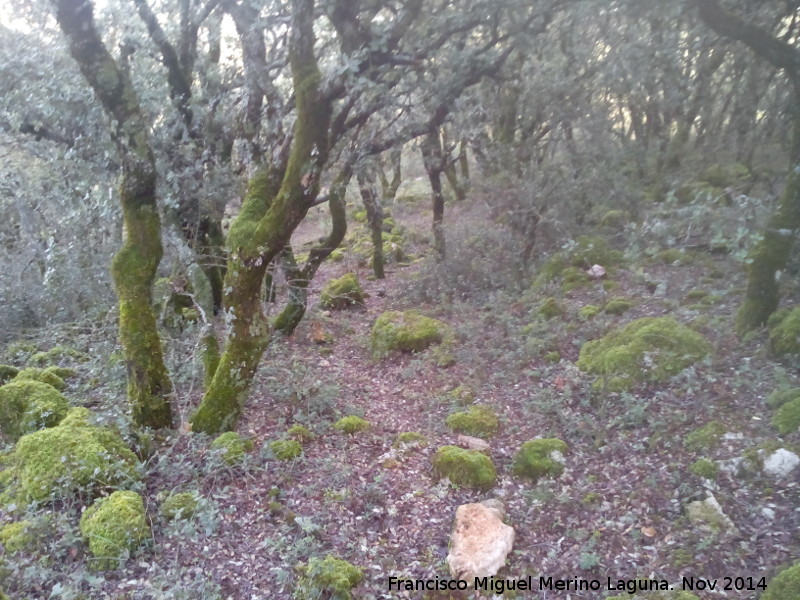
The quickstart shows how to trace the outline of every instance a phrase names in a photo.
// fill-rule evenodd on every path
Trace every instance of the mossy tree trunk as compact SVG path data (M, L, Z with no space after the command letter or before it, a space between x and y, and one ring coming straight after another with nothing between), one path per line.
M302 220L318 195L320 172L328 157L328 131L331 115L331 100L320 95L321 75L314 52L314 0L292 0L291 5L292 16L289 47L289 59L295 96L296 116L291 147L285 167L275 164L262 167L250 181L241 212L231 227L227 241L229 257L225 288L225 306L230 325L230 333L214 377L192 421L192 430L213 433L234 428L240 414L259 361L269 341L270 327L262 309L259 294L267 266L287 245L293 231Z
M112 133L122 167L119 189L125 233L123 245L113 260L111 270L120 304L119 330L127 367L128 393L135 422L143 426L160 428L172 426L172 414L169 400L172 388L164 362L152 304L152 287L157 267L162 257L160 220L156 200L156 168L148 137L148 127L127 73L118 67L100 38L93 19L93 4L88 0L54 0L57 22L67 38L71 54L113 123Z
M432 227L434 239L434 249L437 260L444 261L446 254L446 246L444 228L444 197L441 178L444 171L444 159L438 131L434 131L427 134L423 139L421 146L424 167L427 173L432 193L432 208L433 216Z
M289 298L286 306L277 317L274 323L274 329L285 335L291 335L304 317L307 308L308 288L319 267L342 242L347 230L345 203L345 193L353 169L347 165L337 177L329 192L328 201L332 224L331 231L325 240L312 249L306 262L302 269L298 266L290 246L287 246L281 254L281 263L289 289Z
M775 211L761 240L751 253L748 271L748 283L744 301L737 314L736 331L741 335L765 324L768 318L779 305L779 280L788 262L800 224L800 50L782 40L722 8L716 0L693 0L703 21L720 34L743 42L758 55L784 71L793 87L795 100L788 174L786 184Z
M393 202L396 198L397 193L402 182L402 171L401 167L402 155L402 146L393 147L388 153L389 157L389 165L392 174L391 179L386 175L382 155L377 156L378 174L381 183L382 205Z
M381 279L385 278L383 248L383 208L378 193L374 174L368 167L358 172L357 179L360 193L367 215L367 222L370 230L372 245L372 266L375 277Z

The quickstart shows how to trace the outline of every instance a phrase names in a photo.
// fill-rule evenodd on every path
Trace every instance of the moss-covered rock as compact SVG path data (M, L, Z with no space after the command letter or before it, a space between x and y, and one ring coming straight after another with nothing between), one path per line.
M68 359L79 362L84 362L88 361L90 357L88 355L73 348L58 345L49 350L42 352L38 352L32 355L27 361L28 366L37 366L42 367L50 365L54 365L63 360Z
M710 421L705 425L687 434L684 439L684 445L688 450L693 451L706 450L711 449L717 445L728 430L724 424L718 421Z
M444 446L438 449L433 459L433 473L440 478L447 478L454 484L476 488L482 490L487 490L494 486L496 481L496 470L490 458L481 452L463 449L455 446Z
M151 535L147 522L142 498L136 492L126 491L116 491L106 498L100 498L83 513L80 522L80 531L87 542L94 559L91 564L96 570L107 570L116 568Z
M244 437L236 432L229 431L222 434L215 439L211 444L210 449L218 453L226 464L233 465L242 462L246 453L252 451L254 447L254 442L250 438Z
M0 364L0 384L3 384L12 379L18 374L20 370L12 365Z
M370 427L369 421L355 415L351 415L340 418L333 426L334 428L346 434L354 434L360 432L367 431Z
M715 462L706 458L700 458L689 466L689 471L695 475L702 478L712 480L716 479L719 473L719 465Z
M543 438L525 442L520 448L513 462L513 471L517 476L530 478L535 481L542 477L549 476L557 476L563 472L563 455L568 449L566 443L559 439L553 438Z
M341 310L356 305L363 305L366 296L356 275L352 273L348 273L339 278L329 281L324 287L321 292L320 299L321 306L328 309Z
M0 431L11 440L16 441L21 436L48 427L56 426L65 416L69 409L68 403L61 393L48 384L31 380L16 380L0 387Z
M275 457L279 460L293 460L300 457L302 455L303 449L301 443L296 440L277 440L270 443L270 448Z
M600 313L600 308L595 305L587 305L579 309L579 315L581 319L588 320L592 319Z
M36 540L31 522L23 520L7 524L0 529L0 544L2 544L6 554L11 555L24 550L33 545Z
M353 596L351 590L363 580L363 573L361 569L342 559L332 556L328 556L323 559L316 557L311 557L307 563L299 568L300 576L293 594L294 600L316 600L323 598L334 600L352 600Z
M537 313L546 319L550 319L558 317L561 317L567 313L565 309L555 298L547 298L542 303Z
M287 434L290 438L295 439L303 443L313 440L315 436L314 436L313 432L303 425L296 424L287 429Z
M623 314L632 308L633 303L623 298L611 298L604 307L604 313L614 315L619 315Z
M478 437L490 437L496 433L499 427L499 421L497 416L492 408L484 405L475 405L470 407L465 411L459 412L451 414L446 420L446 423L449 428L456 432Z
M139 460L127 447L117 433L105 428L88 424L87 409L72 409L58 426L29 434L20 438L13 455L14 475L22 500L44 501L58 497L66 497L78 494L92 496L105 489L123 489L140 480Z
M772 425L783 435L787 435L796 431L800 428L800 398L785 403L776 410L771 420Z
M371 341L371 348L374 359L384 357L393 351L419 352L434 344L442 342L447 334L447 326L439 320L424 316L415 311L387 311L377 318L372 328Z
M800 563L793 566L782 571L777 575L767 584L767 588L761 596L759 600L800 600Z
M777 408L791 401L800 399L800 387L796 387L792 388L779 388L770 393L766 401L769 406L773 408Z
M777 356L800 354L800 306L793 309L775 326L771 330L769 334L769 343L771 351Z
M13 381L21 381L26 380L31 381L36 381L48 384L57 390L61 391L66 388L66 384L63 379L50 369L44 369L33 367L29 367L19 371Z
M460 385L448 392L447 396L457 403L463 406L466 406L475 400L476 396L474 389L472 387L465 385Z
M724 188L739 185L748 181L752 178L750 171L746 165L739 163L721 164L715 163L703 171L700 175L699 179L717 188Z
M638 381L648 381L661 382L678 373L710 354L711 346L702 336L669 317L639 319L611 332L605 337L583 344L577 364L582 370L599 375L601 384L613 378L622 386L627 387Z
M160 511L162 516L168 521L184 519L191 519L197 511L199 506L199 499L197 494L193 492L182 492L169 495L161 504Z

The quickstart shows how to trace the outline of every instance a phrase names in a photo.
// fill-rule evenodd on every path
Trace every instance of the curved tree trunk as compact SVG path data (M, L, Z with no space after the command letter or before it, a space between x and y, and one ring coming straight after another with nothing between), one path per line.
M424 167L428 176L432 192L432 206L433 216L432 227L434 239L434 248L437 260L444 261L446 255L444 227L443 223L444 215L444 198L441 177L444 170L444 158L442 154L441 142L438 135L438 130L425 136L421 145Z
M90 0L54 0L57 22L67 38L71 54L114 124L112 133L122 167L119 189L125 232L123 246L114 257L111 270L120 304L120 338L125 357L128 380L128 396L136 423L154 428L171 427L172 415L169 399L172 388L163 360L162 350L152 306L152 285L162 254L160 221L156 200L156 168L148 137L148 127L127 73L116 65L97 32L93 17L93 6Z
M287 305L274 321L274 329L287 336L292 334L303 318L307 308L308 288L319 267L344 239L347 229L345 205L345 192L352 173L351 167L346 166L331 187L328 199L333 228L327 238L317 247L312 249L306 263L302 268L298 267L290 246L286 247L281 256L281 262L289 288L289 300Z
M291 148L285 170L279 165L265 166L251 179L241 212L232 226L227 239L229 256L225 290L226 308L231 330L213 379L192 421L192 430L213 433L234 428L241 412L251 383L270 336L269 324L262 310L259 293L268 264L286 247L294 230L303 219L319 193L320 172L328 157L328 131L331 115L331 100L322 97L319 90L321 75L314 52L314 0L293 0L289 50L289 57L295 95L296 117Z

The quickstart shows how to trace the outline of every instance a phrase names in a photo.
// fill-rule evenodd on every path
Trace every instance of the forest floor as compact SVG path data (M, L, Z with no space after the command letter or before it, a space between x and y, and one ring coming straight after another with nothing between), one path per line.
M515 597L551 599L603 598L626 592L607 588L608 580L665 579L679 591L686 577L718 582L714 590L693 591L700 598L757 598L761 590L723 589L729 578L750 577L755 585L800 556L800 488L796 471L780 481L754 471L721 471L714 481L691 474L688 466L701 457L724 462L759 447L798 449L798 433L781 438L770 424L772 412L764 400L778 386L798 385L796 365L779 364L766 354L764 331L740 341L732 331L744 281L741 265L725 254L688 251L683 259L669 264L643 254L628 258L605 277L565 292L559 280L536 287L493 280L488 246L471 240L490 216L479 208L450 207L447 220L460 225L450 240L450 274L431 263L423 219L397 205L393 217L410 230L411 264L388 266L386 280L371 280L368 267L349 252L342 262L325 264L312 287L312 308L292 338L274 341L264 358L237 431L254 439L256 450L234 468L213 460L208 437L181 430L159 439L148 463L145 494L155 530L152 545L120 569L91 579L78 535L52 543L58 565L38 566L41 556L17 557L17 568L41 568L41 584L20 576L19 598L78 597L51 594L55 582L93 598L291 598L300 566L312 556L335 555L363 568L364 580L354 591L354 598L448 598L444 594L389 591L388 578L449 579L445 558L457 506L494 497L506 504L507 522L517 530L514 550L500 576L509 579L533 577L535 591ZM641 384L624 393L601 393L592 389L594 378L575 367L582 344L636 318L665 315L692 326L714 345L714 356L661 384ZM448 415L471 403L491 406L501 418L500 430L488 440L499 478L495 487L482 493L432 478L431 459L438 447L456 443L456 434L444 424ZM450 324L455 334L452 366L440 368L432 351L372 359L369 334L374 320L385 310L413 308ZM563 439L568 446L564 474L535 483L512 476L511 463L522 442L542 437ZM72 384L66 395L75 402L110 414L120 402L122 376L118 354L110 353L105 371ZM368 296L364 307L326 312L315 305L323 283L349 271L356 271ZM158 516L159 492L197 490L205 500L194 520L166 523ZM712 493L738 531L726 536L691 524L685 506ZM303 424L315 433L298 460L276 461L267 448L294 424ZM186 420L202 394L189 368L175 377L182 419ZM600 580L600 591L538 591L538 578ZM722 423L728 433L700 447L685 443L688 435L713 420ZM604 306L611 297L626 298L632 307L622 315L579 316L586 305ZM369 431L347 436L331 428L344 415L359 415L371 423ZM403 450L387 460L398 432L423 433L428 444ZM174 342L169 357L174 365L189 364L197 346ZM566 309L563 316L545 320L538 308L551 296ZM461 386L473 390L474 400L449 393ZM314 341L322 329L332 337L331 345ZM313 239L319 232L320 215L304 238ZM101 348L84 333L79 346ZM77 514L80 505L62 507ZM447 282L463 273L466 281Z

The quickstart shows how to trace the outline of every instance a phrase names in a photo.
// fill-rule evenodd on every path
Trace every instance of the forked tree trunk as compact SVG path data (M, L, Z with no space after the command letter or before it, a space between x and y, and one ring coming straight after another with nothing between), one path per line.
M292 0L291 5L292 23L290 33L289 58L295 95L296 117L291 148L285 169L278 165L263 168L251 179L242 209L230 230L227 241L229 257L225 289L226 316L230 319L230 333L215 374L192 421L192 430L213 433L234 428L243 408L252 380L270 337L269 323L261 308L260 291L267 266L289 242L292 233L303 219L319 193L320 172L328 157L328 132L331 115L331 100L321 97L319 89L321 76L314 52L314 0Z
M157 267L162 257L161 228L156 199L156 168L148 137L148 127L127 73L115 63L97 32L93 17L93 6L90 0L54 0L57 22L67 38L71 54L114 124L112 133L122 167L119 190L125 232L123 246L113 258L111 270L120 306L119 332L125 358L128 383L128 399L132 406L133 419L139 425L157 428L172 427L172 414L169 400L172 388L164 362L152 304L152 287Z

